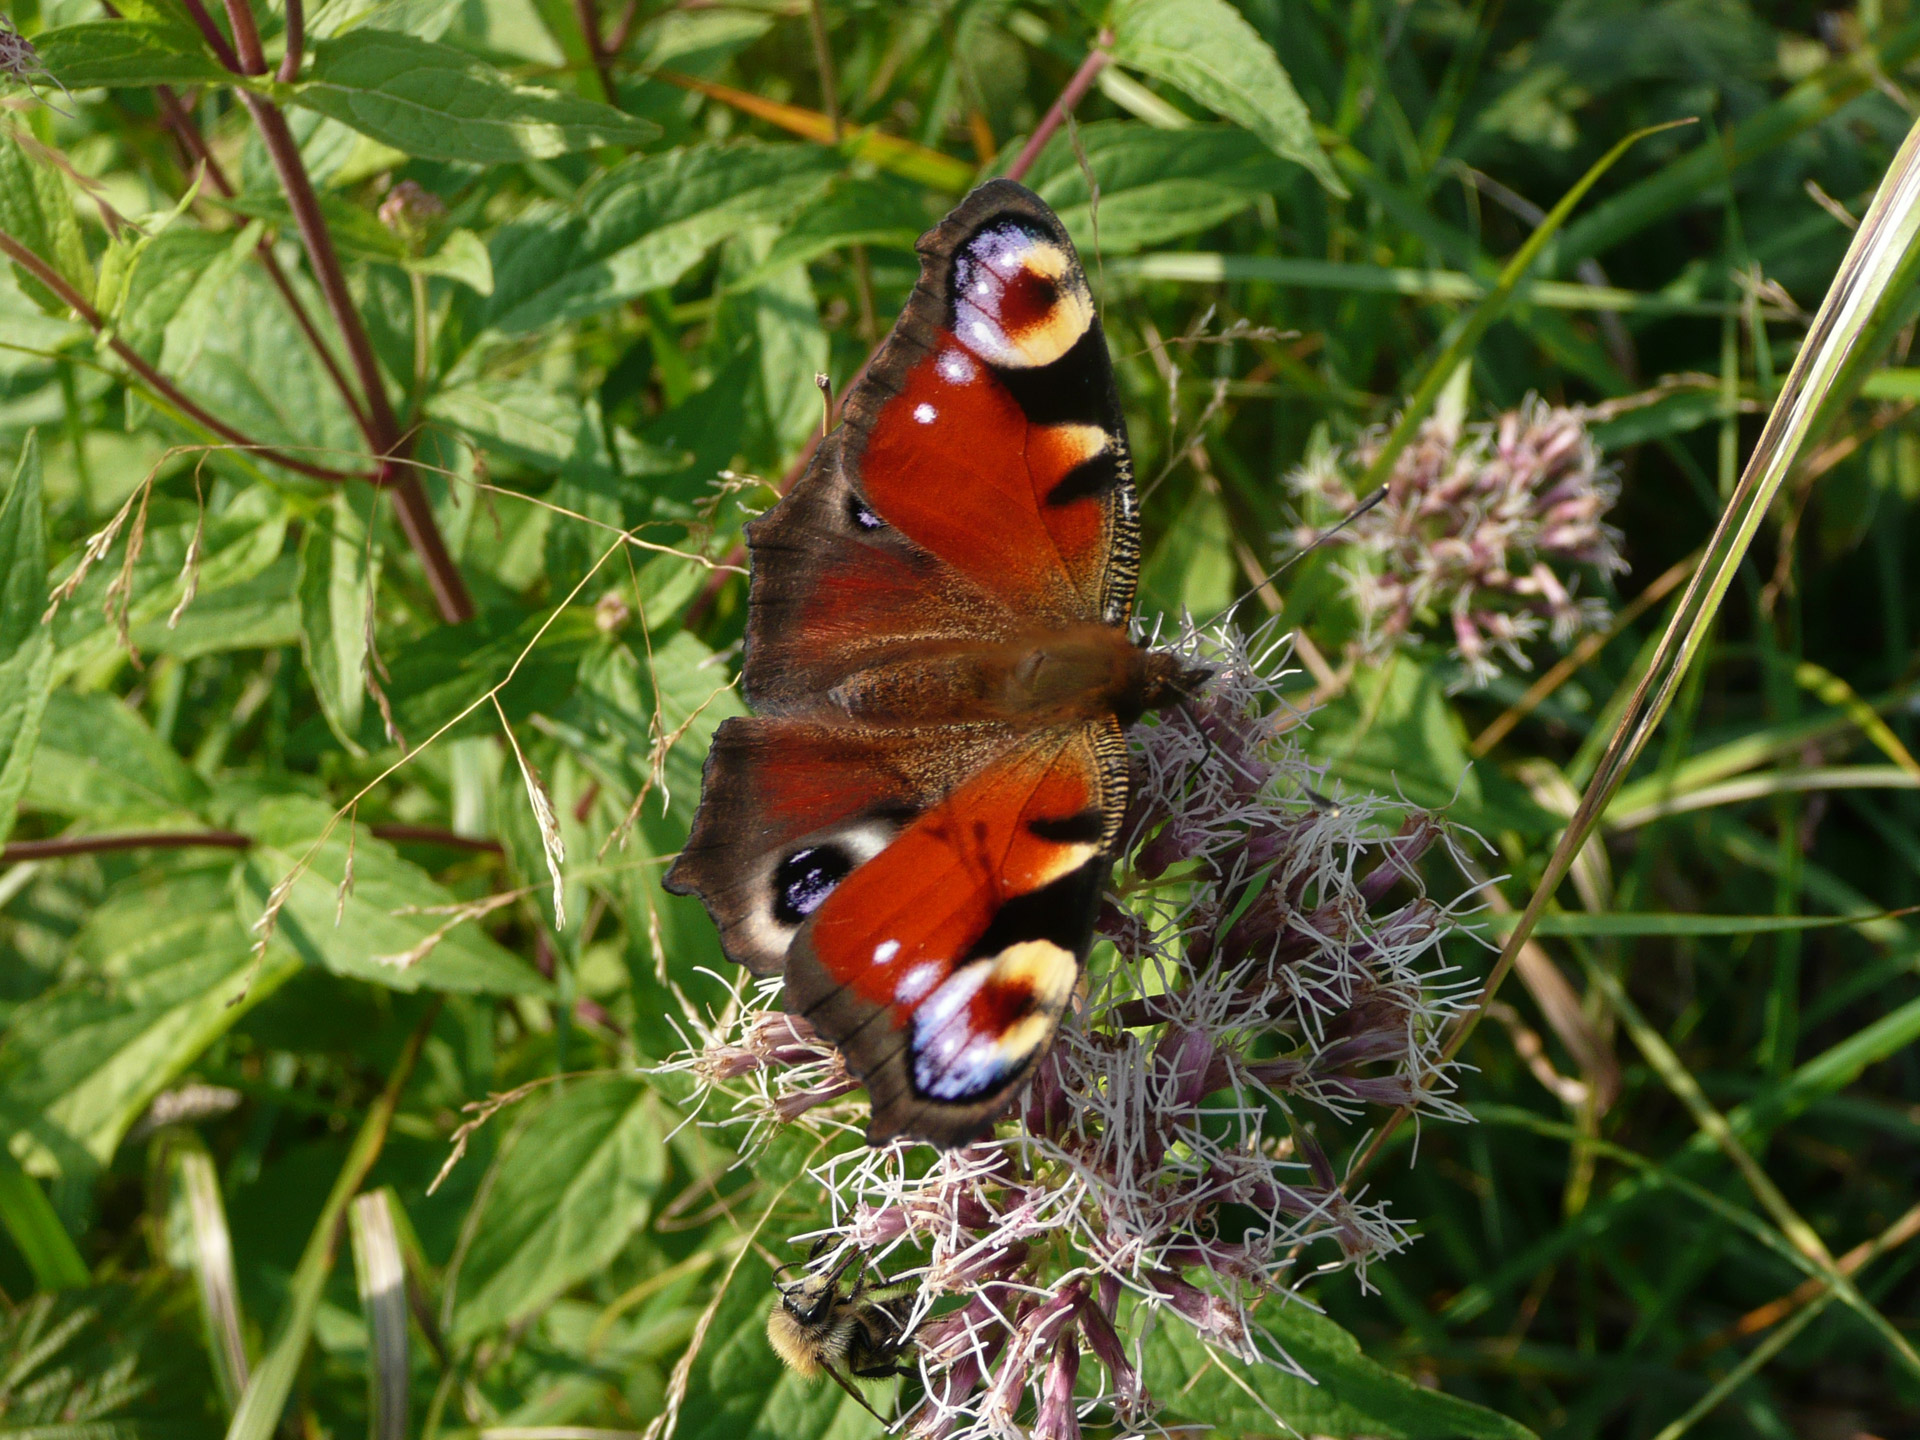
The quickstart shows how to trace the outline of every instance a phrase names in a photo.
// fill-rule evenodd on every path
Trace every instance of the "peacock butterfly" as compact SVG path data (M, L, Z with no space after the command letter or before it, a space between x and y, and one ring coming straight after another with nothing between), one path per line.
M1189 696L1207 672L1135 643L1129 632L1138 568L1138 520L1129 449L1106 343L1077 254L1055 214L1024 186L999 179L979 187L918 244L923 270L902 314L804 474L779 504L747 527L752 566L742 683L754 716L726 720L714 737L690 839L665 878L666 889L704 901L730 958L761 975L785 971L785 1005L834 1043L871 1095L870 1143L905 1135L952 1147L986 1135L1046 1050L1079 979L1128 796L1125 724Z

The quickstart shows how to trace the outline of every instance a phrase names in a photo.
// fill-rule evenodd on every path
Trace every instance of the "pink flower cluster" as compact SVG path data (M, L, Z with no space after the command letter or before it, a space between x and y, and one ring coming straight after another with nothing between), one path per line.
M1291 1365L1250 1314L1260 1300L1287 1289L1302 1249L1331 1241L1327 1266L1364 1265L1406 1243L1408 1230L1381 1207L1346 1192L1323 1135L1382 1107L1409 1105L1430 1118L1459 1118L1439 1043L1460 996L1439 948L1457 922L1421 885L1423 856L1451 857L1453 837L1438 819L1364 795L1335 801L1287 735L1300 718L1281 701L1271 664L1281 646L1226 629L1184 636L1174 647L1216 671L1202 696L1134 733L1135 782L1122 862L1103 912L1084 1005L1068 1021L996 1138L938 1156L924 1146L844 1144L814 1171L830 1206L815 1265L856 1262L920 1288L911 1333L920 1379L906 1388L915 1435L1077 1437L1084 1422L1135 1430L1158 1408L1143 1381L1143 1350L1155 1325L1177 1322L1237 1362ZM833 1050L776 1008L777 981L746 988L680 1065L737 1102L729 1123L747 1125L743 1154L776 1125L858 1137L866 1103Z
M1482 685L1499 674L1501 656L1522 670L1530 667L1524 648L1547 629L1558 646L1606 624L1611 611L1603 599L1577 594L1582 571L1604 577L1627 569L1619 551L1620 533L1602 520L1618 496L1618 482L1602 460L1579 411L1547 404L1535 396L1491 423L1469 426L1439 415L1426 421L1392 467L1384 501L1331 538L1347 558L1342 573L1366 628L1358 650L1373 653L1428 627L1450 630L1452 654L1464 664L1463 685ZM1350 450L1321 454L1288 478L1290 487L1307 502L1309 523L1295 533L1302 547L1357 502L1350 477L1364 473L1381 453L1387 431L1371 430Z

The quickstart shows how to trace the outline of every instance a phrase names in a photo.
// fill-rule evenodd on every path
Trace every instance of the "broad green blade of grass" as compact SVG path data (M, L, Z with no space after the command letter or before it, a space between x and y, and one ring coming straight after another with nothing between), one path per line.
M89 1271L38 1181L28 1174L5 1146L0 1143L0 1222L29 1266L36 1284L45 1291L87 1285Z
M379 1099L370 1107L297 1264L274 1339L254 1371L226 1433L226 1440L267 1440L278 1427L308 1345L322 1296L336 1257L348 1206L383 1148L403 1092L442 1004L436 997L409 1038Z
M1915 125L1895 157L1812 324L1740 480L1709 543L1706 554L1596 768L1595 773L1491 973L1483 995L1490 999L1545 911L1571 865L1670 706L1681 681L1700 652L1734 576L1774 498L1813 435L1812 426L1827 393L1847 365L1863 333L1908 264L1920 234L1920 125ZM1456 1053L1478 1019L1478 1008L1449 1040L1449 1051Z
M1689 122L1681 121L1639 129L1613 145L1563 196L1504 267L1483 300L1459 322L1413 392L1355 491L1366 496L1385 483L1402 451L1411 442L1461 363L1468 359L1491 326L1501 317L1533 265L1585 195L1627 151L1642 139Z

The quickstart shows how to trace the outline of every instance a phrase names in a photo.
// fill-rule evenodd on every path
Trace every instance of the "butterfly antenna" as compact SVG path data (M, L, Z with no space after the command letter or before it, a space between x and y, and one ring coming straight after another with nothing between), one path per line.
M1212 624L1231 614L1248 598L1269 585L1292 566L1377 506L1387 497L1389 487L1383 484L1361 500L1339 520L1316 535L1313 540L1290 556L1275 569L1264 576L1211 619L1207 624Z
M825 372L816 372L814 382L821 395L823 403L822 437L823 442L831 427L833 403L831 376Z

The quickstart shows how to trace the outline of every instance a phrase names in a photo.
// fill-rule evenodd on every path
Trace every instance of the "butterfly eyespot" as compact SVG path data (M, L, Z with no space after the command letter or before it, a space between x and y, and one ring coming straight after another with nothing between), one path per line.
M787 926L798 926L813 912L854 868L853 856L837 845L808 846L791 854L776 867L773 877L773 908L776 919Z
M849 493L846 504L846 510L848 519L855 529L864 532L871 532L884 528L884 522L855 494Z

